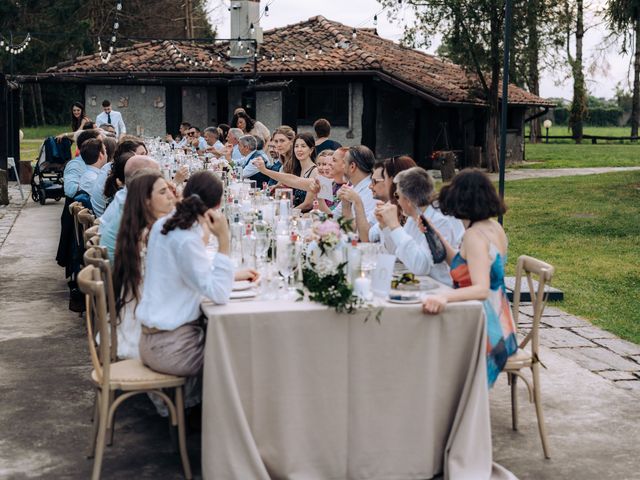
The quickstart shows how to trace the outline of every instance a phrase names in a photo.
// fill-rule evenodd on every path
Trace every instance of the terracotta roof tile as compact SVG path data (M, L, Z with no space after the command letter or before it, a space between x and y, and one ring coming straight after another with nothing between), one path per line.
M357 29L356 39L352 38L353 28L317 15L306 21L264 32L264 40L259 49L257 67L258 73L368 72L384 75L422 92L443 103L459 103L475 105L486 105L483 92L476 77L460 66L420 51L407 48L377 35L374 29ZM253 72L253 58L237 70L226 61L229 42L196 43L189 41L151 41L115 50L109 63L103 64L98 54L80 57L72 64L61 64L48 70L52 74L75 74L88 76L97 72L123 74L166 72L185 73L196 72L200 75L227 76ZM511 104L553 106L549 102L514 85L510 85L509 96Z

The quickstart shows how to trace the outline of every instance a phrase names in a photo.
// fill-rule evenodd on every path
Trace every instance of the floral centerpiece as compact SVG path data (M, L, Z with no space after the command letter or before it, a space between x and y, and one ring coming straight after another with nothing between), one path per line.
M302 269L304 290L298 289L301 301L306 291L309 299L333 308L339 313L354 313L358 308L370 306L367 302L356 295L347 275L347 263L345 249L347 236L352 230L351 224L352 220L341 219L337 220L322 218L313 225L314 239L306 253ZM376 318L379 322L381 310L376 314Z

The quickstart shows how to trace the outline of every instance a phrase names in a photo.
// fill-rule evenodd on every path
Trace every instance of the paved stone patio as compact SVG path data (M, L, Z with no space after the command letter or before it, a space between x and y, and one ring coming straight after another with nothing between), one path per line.
M24 194L24 199L21 198L20 191L17 182L9 182L9 205L0 205L0 248L1 248L11 229L16 219L26 202L30 200L30 185L22 185L22 189Z
M84 456L89 436L92 394L88 380L90 369L82 320L67 309L67 291L62 269L54 263L62 204L49 201L44 207L29 201L18 216L20 206L0 207L0 227L6 232L0 239L0 412L0 478L89 479L92 462ZM520 430L511 430L510 395L503 375L491 392L491 407L494 459L523 479L640 479L638 464L638 446L640 442L640 348L594 326L553 306L548 306L542 321L541 359L548 368L541 373L543 404L553 459L545 460L542 455L534 408L527 400L525 389L520 387ZM171 446L166 420L159 418L148 400L142 396L126 402L118 415L114 447L107 448L102 478L181 479L180 459ZM194 473L199 473L200 439L196 431L187 438ZM523 335L531 325L531 306L522 305L521 323Z

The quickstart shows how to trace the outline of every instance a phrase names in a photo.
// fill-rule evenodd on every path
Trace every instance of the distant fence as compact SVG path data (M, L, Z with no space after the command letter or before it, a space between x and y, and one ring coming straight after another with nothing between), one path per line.
M597 144L597 140L608 141L619 141L620 143L624 143L624 141L636 141L640 140L640 136L630 136L626 137L610 136L605 136L585 134L581 137L583 141L584 140L591 140L591 144ZM538 135L536 138L545 142L545 143L549 143L548 140L550 139L577 140L577 137L573 136L542 135Z

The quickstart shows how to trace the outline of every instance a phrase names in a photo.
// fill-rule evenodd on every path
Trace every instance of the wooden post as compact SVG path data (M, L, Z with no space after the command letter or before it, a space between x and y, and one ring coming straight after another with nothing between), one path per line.
M40 83L34 85L35 90L36 92L36 96L37 104L39 108L39 116L41 125L46 125L43 101L42 96Z
M8 132L8 119L9 111L7 99L7 82L4 74L0 73L0 205L6 205L9 203L8 194L7 174Z

